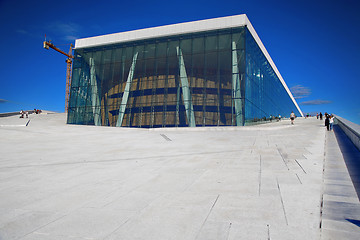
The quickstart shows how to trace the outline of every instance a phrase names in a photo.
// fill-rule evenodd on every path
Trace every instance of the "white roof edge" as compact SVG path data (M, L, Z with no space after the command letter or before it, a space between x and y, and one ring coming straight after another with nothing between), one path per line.
M189 33L196 32L213 30L244 26L247 18L245 14L210 19L188 22L175 24L142 29L99 36L79 39L75 40L75 49L78 48L92 47L117 43L140 40L152 38L157 37L161 37L170 36Z
M256 32L246 15L246 14L209 19L161 26L124 32L104 35L93 37L78 39L75 42L75 49L82 48L99 46L124 42L140 40L158 37L163 37L195 32L230 28L235 27L246 26L269 62L287 92L300 113L303 116L302 112L285 82L262 42Z
M287 86L284 80L281 75L272 59L266 49L256 32L252 25L246 15L246 24L249 31L252 35L255 40L268 61L274 70L280 81L292 100L295 105L297 109L300 113L303 118L303 114L297 103L294 98L291 92Z

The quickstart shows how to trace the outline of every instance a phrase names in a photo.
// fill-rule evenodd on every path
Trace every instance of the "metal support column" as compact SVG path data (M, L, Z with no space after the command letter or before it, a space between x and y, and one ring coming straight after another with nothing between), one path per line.
M233 97L235 108L236 126L240 126L243 125L242 120L242 103L241 94L240 79L240 75L238 67L238 59L236 47L236 43L232 41L232 85Z
M94 118L94 124L97 126L101 126L101 116L100 101L98 89L96 76L94 59L92 58L89 59L90 67L90 75L91 99L93 112Z
M136 63L138 52L136 52L133 57L132 64L130 68L126 84L125 89L123 95L121 104L119 108L119 113L116 125L116 127L120 127L122 124L125 113L129 95L130 90Z
M180 78L182 87L184 106L185 106L186 114L189 126L190 127L196 127L193 107L190 90L185 66L181 49L177 46L177 55L179 59Z

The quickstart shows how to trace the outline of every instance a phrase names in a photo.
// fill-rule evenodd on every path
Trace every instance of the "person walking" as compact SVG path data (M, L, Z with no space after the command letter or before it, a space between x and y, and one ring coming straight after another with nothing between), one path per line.
M292 111L290 115L291 122L292 126L294 123L295 115L293 111Z
M326 115L325 121L325 125L328 131L330 130L330 124L329 117L326 113L325 117Z
M330 114L329 119L330 131L334 130L333 129L334 118L332 114L331 116Z
M320 111L319 118L320 116L320 120L322 120L323 116L321 112Z

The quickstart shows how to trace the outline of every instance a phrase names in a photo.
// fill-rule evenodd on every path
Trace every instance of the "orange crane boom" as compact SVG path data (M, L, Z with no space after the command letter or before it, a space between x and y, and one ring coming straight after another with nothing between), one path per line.
M51 48L64 55L68 57L66 60L67 66L66 81L66 85L65 104L65 112L69 111L68 110L69 100L70 91L71 79L72 63L72 59L75 57L72 54L73 46L71 43L70 46L69 52L68 54L58 48L49 41L44 40L46 41L43 42L43 46L46 50L47 49Z

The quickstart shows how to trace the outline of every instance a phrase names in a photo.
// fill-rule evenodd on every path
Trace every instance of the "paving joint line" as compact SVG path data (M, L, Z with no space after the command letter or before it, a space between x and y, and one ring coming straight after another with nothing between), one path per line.
M280 150L277 146L277 149L280 155L281 156L284 163L288 170L290 170L281 152L280 151Z
M229 226L226 240L228 240L230 235L230 231L232 226L232 224L230 221Z
M322 230L322 218L323 212L324 194L325 183L324 179L325 173L326 155L327 145L328 143L327 138L327 134L326 130L324 134L325 136L324 146L323 163L322 180L323 180L321 196L320 197L320 220L319 224L320 232L320 238L321 240Z
M307 174L307 173L298 161L295 159L296 163L298 164L305 174Z
M41 235L41 232L36 232L39 230L59 220L67 216L67 214L64 215L59 217L47 223L42 225L43 226L38 227L31 231L25 234L18 239L20 239L25 237L33 233L40 233Z
M279 184L278 179L279 178L276 178L277 182L278 190L279 190L280 198L282 205L284 215L286 223L287 226L288 224L288 222L285 209L283 200Z
M261 181L262 167L262 162L261 153L259 159L260 164L259 177L259 193L258 191L259 195L260 197L261 191Z
M213 207L211 207L209 212L203 223L198 232L196 238L195 236L195 240L198 239L199 235L200 235L201 231L205 224L212 211L214 207L217 202L220 195L219 193L212 206Z
M168 158L185 156L192 155L200 155L217 154L233 152L240 152L244 150L228 150L230 151L226 151L206 152L201 152L187 153L171 155L150 156L142 157L134 157L119 159L108 159L102 160L86 161L86 159L82 160L83 161L65 162L52 163L44 164L33 164L16 166L12 166L0 167L0 169L18 168L25 167L39 167L48 166L61 165L82 164L94 163L109 162L131 161L134 160L144 160L158 158Z
M115 229L110 233L107 235L106 235L104 239L106 239L111 236L111 235L117 231L121 228L131 220L132 220L133 217L132 216L128 218L124 223L120 224L120 226Z
M159 134L167 141L173 141L171 139L164 134Z
M312 155L312 153L305 147L304 149L310 154Z

